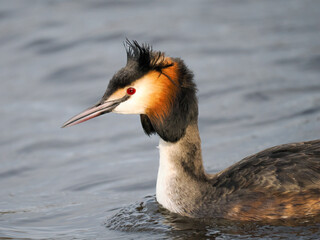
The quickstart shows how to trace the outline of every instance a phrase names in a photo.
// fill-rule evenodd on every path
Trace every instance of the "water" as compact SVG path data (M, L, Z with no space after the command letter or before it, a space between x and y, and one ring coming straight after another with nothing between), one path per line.
M320 26L319 22L320 2L316 0L214 1L146 1L25 1L7 0L0 3L0 112L1 116L0 133L0 238L7 239L241 239L316 239L320 238L319 225L311 219L297 222L259 223L238 223L219 220L209 221L197 221L183 218L169 213L160 207L154 199L156 176L158 164L157 137L148 138L144 135L137 116L127 116L110 114L68 129L60 129L61 124L75 114L95 103L103 94L109 79L126 61L122 43L126 37L153 44L155 49L164 51L171 56L180 56L195 73L200 105L200 126L206 170L216 172L252 153L277 144L320 138Z

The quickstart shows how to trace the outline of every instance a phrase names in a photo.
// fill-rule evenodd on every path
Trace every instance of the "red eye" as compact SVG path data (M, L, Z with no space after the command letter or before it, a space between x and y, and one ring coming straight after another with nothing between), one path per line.
M135 88L131 87L130 86L127 90L127 94L130 95L131 95L135 94L136 90Z

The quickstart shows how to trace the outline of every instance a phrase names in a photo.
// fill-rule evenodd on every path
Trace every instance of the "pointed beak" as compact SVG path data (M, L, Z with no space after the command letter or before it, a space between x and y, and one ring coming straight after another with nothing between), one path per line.
M127 100L130 96L126 95L125 96L119 99L108 101L101 103L99 103L93 106L73 117L63 124L62 128L63 128L75 125L84 122L88 120L112 111L114 109L121 103Z

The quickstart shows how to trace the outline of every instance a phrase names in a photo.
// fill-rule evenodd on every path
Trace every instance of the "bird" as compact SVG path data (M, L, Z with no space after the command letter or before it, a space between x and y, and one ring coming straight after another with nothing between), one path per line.
M197 90L194 79L194 75L181 58L168 57L164 52L153 50L152 46L146 43L140 44L136 41L131 41L127 39L124 43L127 55L127 63L111 79L104 94L98 103L65 122L62 127L71 126L110 112L125 114L139 114L143 131L149 136L156 133L159 137L159 150L160 156L156 187L156 200L163 207L171 212L191 218L218 218L241 221L261 221L291 219L296 219L320 216L320 140L309 141L279 145L262 151L245 158L227 168L215 174L206 173L204 169L198 125L198 102L196 94Z

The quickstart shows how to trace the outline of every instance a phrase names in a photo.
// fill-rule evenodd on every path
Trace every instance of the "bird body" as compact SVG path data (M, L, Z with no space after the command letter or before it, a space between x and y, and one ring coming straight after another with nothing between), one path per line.
M159 149L160 153L160 159L156 190L157 201L168 210L185 216L196 218L222 218L238 220L262 220L310 217L320 215L320 140L282 145L267 149L244 159L217 174L207 174L204 170L201 151L201 143L198 127L198 106L196 94L196 86L193 80L193 75L180 58L169 58L161 52L153 51L150 46L127 41L127 65L113 76L104 95L99 103L70 119L62 127L71 126L109 112L128 114L139 114L143 130L148 135L157 133L160 137Z
M187 127L186 133L182 139L175 143L170 143L160 140L160 163L157 181L157 199L160 204L171 211L185 216L206 218L212 216L239 220L253 220L293 218L300 218L304 216L314 216L320 214L320 140L282 145L270 148L241 160L228 168L216 174L206 174L202 163L200 141L197 125Z

